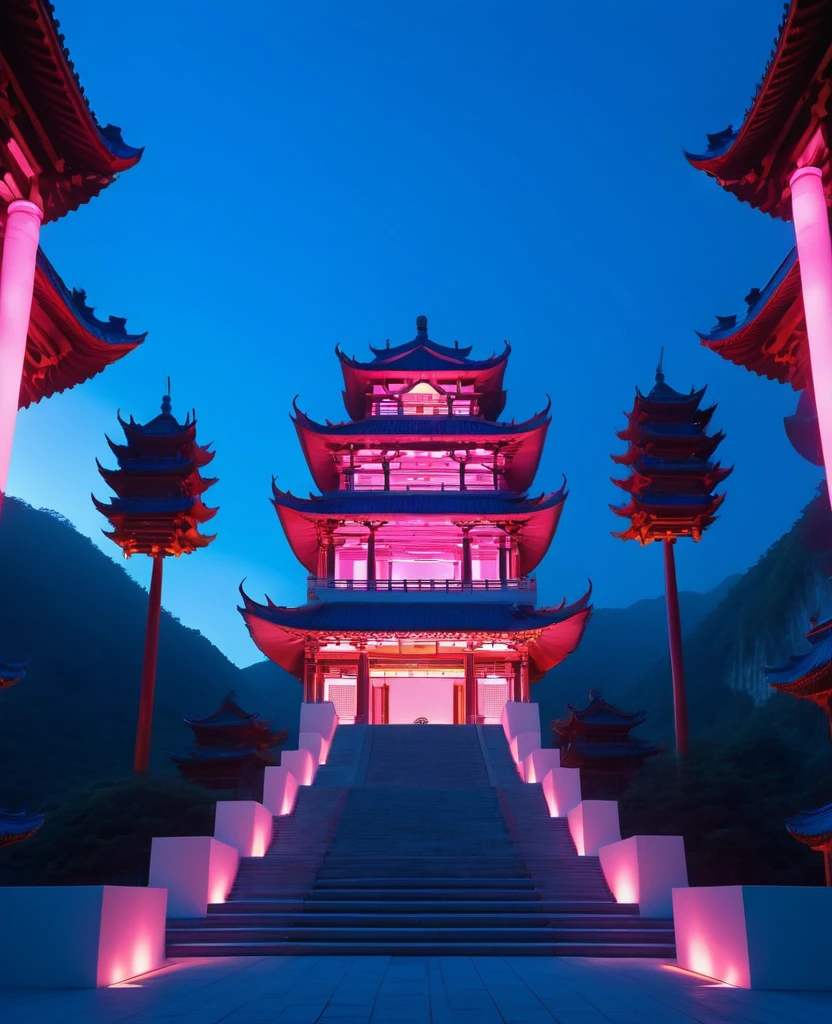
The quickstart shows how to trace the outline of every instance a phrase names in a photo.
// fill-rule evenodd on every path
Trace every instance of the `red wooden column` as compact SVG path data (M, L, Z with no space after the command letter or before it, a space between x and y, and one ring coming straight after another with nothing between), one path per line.
M139 772L147 772L149 765L149 761L155 682L158 654L162 583L163 553L157 553L152 556L153 561L149 598L139 711L134 761L134 771Z
M530 702L529 666L528 653L525 649L521 653L520 666L521 702Z
M315 682L314 686L315 698L315 702L323 702L325 698L325 684L322 665L316 655L315 664Z
M470 584L472 581L472 567L471 544L470 534L471 526L466 524L461 525L462 533L462 582Z
M304 658L304 690L303 701L307 703L315 702L316 676L315 649L311 644L306 646Z
M674 552L674 538L665 538L664 543L664 564L668 628L674 700L675 735L677 755L681 757L686 756L689 750L689 740L680 614Z
M356 724L371 724L372 716L370 685L369 657L364 644L360 644L357 671L356 714Z
M465 719L468 724L476 724L478 716L478 699L477 684L475 674L474 651L471 645L465 653L464 657L465 699Z
M513 664L514 668L513 691L511 699L515 702L522 702L522 668L520 656L518 652L518 658Z

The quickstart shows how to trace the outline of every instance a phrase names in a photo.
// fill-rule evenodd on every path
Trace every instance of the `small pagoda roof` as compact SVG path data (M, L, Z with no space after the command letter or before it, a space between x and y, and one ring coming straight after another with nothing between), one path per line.
M810 384L811 378L797 249L793 247L763 289L753 289L747 298L747 311L743 316L734 315L717 317L717 324L707 333L697 332L702 344L723 358L768 379L791 385L796 390L803 390Z
M273 504L294 554L310 573L316 574L318 566L318 524L322 519L353 520L420 517L426 516L476 524L509 522L518 524L518 574L525 575L532 572L545 555L556 530L567 494L565 485L558 491L535 498L498 491L444 491L422 492L384 491L334 491L304 499L279 490L273 480Z
M818 808L799 812L793 817L785 819L785 825L788 832L795 838L814 849L822 849L826 847L832 847L832 803Z
M567 704L567 709L570 713L568 718L555 721L554 725L559 731L575 724L588 725L594 728L610 728L616 730L635 728L646 720L646 711L626 712L614 706L604 699L600 690L593 688L589 694L589 702L584 708L579 708L572 704Z
M393 601L383 603L317 602L294 608L276 606L268 598L265 605L254 602L240 587L244 604L239 609L256 645L267 657L298 678L302 675L306 637L343 639L365 637L369 634L379 638L431 637L436 638L473 638L484 635L504 639L522 638L528 643L531 676L537 680L577 649L591 612L590 599L591 589L577 602L555 608L536 609L508 603L469 603L456 601L416 604Z
M706 153L686 155L692 166L713 176L723 188L754 207L786 220L791 219L788 183L788 172L821 123L817 109L822 104L813 85L825 72L827 56L832 40L832 2L828 0L793 0L787 6L768 66L741 126L709 135Z
M810 650L804 654L792 657L786 665L764 669L767 681L773 689L800 697L823 698L832 694L832 619L812 627L806 636L811 645Z
M249 713L245 711L237 704L235 699L236 695L235 691L231 691L224 697L219 709L211 715L204 718L192 718L185 716L184 721L189 727L208 727L221 728L229 726L238 727L256 721L258 717L258 713Z
M427 318L420 315L417 319L417 333L412 341L396 346L382 349L369 346L375 357L365 363L347 356L336 345L336 353L340 361L345 382L344 399L348 414L355 420L363 419L367 413L367 391L375 382L383 383L389 380L403 380L414 384L422 381L435 383L438 377L459 379L474 385L482 415L495 420L504 407L506 398L502 383L506 365L512 347L505 341L503 352L484 360L470 360L471 347L449 347L438 344L428 337Z
M18 683L25 677L29 662L15 663L10 662L0 659L0 689L8 688Z
M538 467L551 418L549 402L544 410L525 422L498 423L479 417L447 415L417 416L375 416L356 421L337 424L319 424L298 409L295 403L293 419L304 454L316 485L323 491L337 490L339 483L339 470L333 458L334 451L347 449L349 445L372 450L396 449L409 444L428 450L451 450L499 444L506 457L505 480L508 488L519 493L531 486Z
M52 4L45 0L5 0L0 6L0 54L10 73L7 87L11 93L13 138L25 163L39 167L39 185L44 202L45 222L55 220L88 201L112 182L117 174L135 165L143 152L124 143L119 128L111 125L100 126L90 108L65 45Z
M0 808L0 846L8 845L25 840L30 837L40 829L45 819L43 814L31 814L27 812L11 812Z
M23 408L70 388L91 378L132 351L145 340L146 334L128 334L124 318L110 316L107 321L98 320L83 290L69 290L40 248L37 255L33 298L19 401L19 407Z

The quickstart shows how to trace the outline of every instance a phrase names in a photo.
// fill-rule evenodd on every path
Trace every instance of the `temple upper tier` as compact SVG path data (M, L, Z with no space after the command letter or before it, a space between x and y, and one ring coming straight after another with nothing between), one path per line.
M295 406L294 422L310 472L321 491L344 489L404 490L495 490L524 491L532 486L551 419L548 407L525 423L498 423L471 415L449 414L442 404L443 415L424 415L424 406L416 406L417 412L394 416L377 413L359 421L322 425L312 420Z
M352 419L361 420L370 415L422 414L436 412L478 416L495 421L505 407L506 395L503 389L503 378L510 349L507 341L501 353L480 361L469 359L471 347L449 347L437 344L428 338L427 317L418 316L416 337L406 344L381 349L370 346L375 358L367 363L348 357L336 346L336 352L341 364L345 386L343 394L346 409Z
M533 499L524 494L446 491L420 493L340 491L305 499L280 491L273 481L273 503L293 553L314 577L357 581L431 578L465 580L461 560L467 535L472 581L516 579L533 572L548 550L555 533L567 494L565 488ZM431 546L435 557L427 560L413 551ZM375 566L366 566L372 534Z
M121 172L135 166L143 152L124 143L120 129L112 125L100 126L89 106L56 21L51 3L41 0L4 0L0 7L0 97L7 112L2 119L11 134L0 142L0 195L5 201L29 197L28 182L37 179L46 222L58 219L100 193Z
M773 216L788 220L792 219L790 178L801 160L806 164L814 163L815 154L809 152L819 127L828 133L830 113L829 45L832 28L832 2L828 0L793 0L787 6L772 56L741 126L736 130L732 125L720 132L707 136L707 150L700 155L687 154L691 165L705 172L739 199ZM826 172L826 191L829 198L832 182ZM828 154L821 158L828 173Z

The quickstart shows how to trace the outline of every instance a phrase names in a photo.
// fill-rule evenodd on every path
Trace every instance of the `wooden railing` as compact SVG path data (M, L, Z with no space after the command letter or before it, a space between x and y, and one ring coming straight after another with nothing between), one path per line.
M403 579L370 581L309 576L308 581L308 589L310 597L318 589L361 592L400 592L405 593L428 592L443 594L481 592L528 591L535 588L535 579L531 576L502 580L477 580L469 582L445 579Z

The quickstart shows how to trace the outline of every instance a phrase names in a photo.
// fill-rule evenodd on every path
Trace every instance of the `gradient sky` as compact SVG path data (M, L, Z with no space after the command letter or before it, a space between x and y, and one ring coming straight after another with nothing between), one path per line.
M344 418L335 343L363 359L368 345L412 339L416 314L425 313L436 342L472 344L477 358L511 340L506 417L528 418L552 395L554 419L535 490L555 488L566 473L570 494L557 536L538 575L543 603L578 597L591 577L599 606L619 606L663 592L660 548L625 544L609 536L620 524L607 507L624 496L609 483L613 450L636 384L648 389L662 345L668 382L679 389L707 384L726 438L720 456L735 467L721 518L700 545L679 545L679 586L703 590L748 567L789 526L812 494L820 474L791 451L781 423L797 402L791 391L724 362L700 346L693 330L710 328L715 315L741 311L749 288L763 285L792 244L791 228L747 208L686 164L681 149L702 150L705 134L739 122L765 67L783 0L597 1L590 5L538 0L492 3L481 0L278 2L243 8L218 0L56 1L57 14L85 90L101 122L121 124L126 142L147 147L142 162L91 203L43 232L43 247L68 285L84 287L100 314L127 315L129 329L150 331L145 346L91 382L20 414L9 489L36 506L57 509L119 561L88 496L108 494L94 461L112 462L103 434L119 437L116 409L145 421L157 414L166 375L172 376L174 413L196 407L201 441L214 440L218 539L209 550L166 564L165 605L242 665L260 659L235 609L240 579L254 597L293 605L305 599L305 572L293 558L268 500L272 472L282 487L304 495L313 486L288 416L293 395L318 420ZM126 568L146 586L149 560L135 558Z

